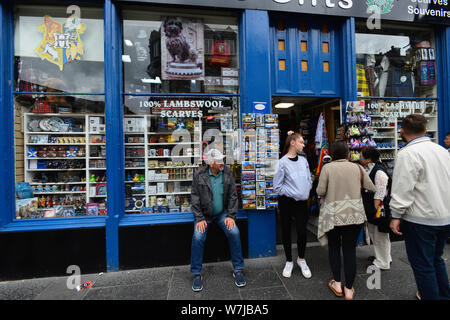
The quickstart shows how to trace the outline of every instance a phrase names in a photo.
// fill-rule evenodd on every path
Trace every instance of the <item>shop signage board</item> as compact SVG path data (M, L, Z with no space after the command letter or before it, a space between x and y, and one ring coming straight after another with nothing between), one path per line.
M208 97L198 96L182 96L178 97L170 96L127 96L125 99L125 105L132 113L139 114L156 114L162 117L202 117L219 110L231 110L235 99L234 97L220 96L212 96Z
M417 22L443 24L450 25L450 9L449 0L343 0L229 0L227 1L219 0L119 0L122 2L139 2L163 4L186 5L223 8L236 9L245 9L264 10L310 14L364 18L368 18L375 15L380 15L381 19L409 22Z

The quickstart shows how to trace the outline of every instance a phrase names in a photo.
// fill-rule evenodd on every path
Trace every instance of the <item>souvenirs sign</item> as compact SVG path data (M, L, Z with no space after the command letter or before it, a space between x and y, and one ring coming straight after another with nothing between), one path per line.
M70 17L63 23L57 21L48 16L44 16L44 23L38 26L39 30L43 33L43 39L40 45L35 50L42 60L46 60L57 65L60 69L62 71L65 64L75 60L81 60L81 57L84 53L83 43L80 38L80 34L84 33L86 26L76 14Z

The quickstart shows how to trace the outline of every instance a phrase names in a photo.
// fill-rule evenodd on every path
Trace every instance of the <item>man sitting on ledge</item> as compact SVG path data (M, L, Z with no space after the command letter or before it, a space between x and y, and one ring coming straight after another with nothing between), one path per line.
M238 209L238 198L234 178L230 170L224 166L223 154L216 149L211 149L207 154L207 165L196 172L193 178L191 197L191 205L195 221L191 252L191 272L194 276L192 290L197 292L203 290L202 277L201 273L202 269L204 246L209 225L213 222L217 223L225 233L228 239L229 243L234 271L233 274L236 286L241 287L245 286L246 284L242 271L244 264L241 245L240 233L235 221Z

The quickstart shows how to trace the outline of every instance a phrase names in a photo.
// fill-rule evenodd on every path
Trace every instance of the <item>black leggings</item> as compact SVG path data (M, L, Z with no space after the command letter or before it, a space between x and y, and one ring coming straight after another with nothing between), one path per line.
M283 196L279 196L279 209L281 222L282 240L286 258L287 261L292 261L292 249L291 245L292 241L291 236L291 231L292 217L294 217L295 221L297 236L297 245L299 258L303 259L305 255L306 244L307 240L306 227L308 218L307 201L297 201L289 197Z
M356 252L357 240L363 224L355 225L339 226L327 232L329 256L329 260L335 282L341 282L341 257L340 252L342 247L344 262L345 285L347 289L351 289L356 275Z

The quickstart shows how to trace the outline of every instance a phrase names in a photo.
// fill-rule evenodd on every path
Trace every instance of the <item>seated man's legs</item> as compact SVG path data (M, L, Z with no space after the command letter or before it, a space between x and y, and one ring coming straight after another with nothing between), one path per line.
M207 232L209 224L206 227L205 231L202 233L196 229L197 224L194 222L194 231L192 239L191 252L191 274L201 274L202 269L204 246L206 239Z
M231 253L232 263L235 271L239 271L243 269L244 265L244 261L242 251L240 233L236 223L232 230L228 230L226 224L225 225L226 214L220 214L215 220L225 233L228 239Z

